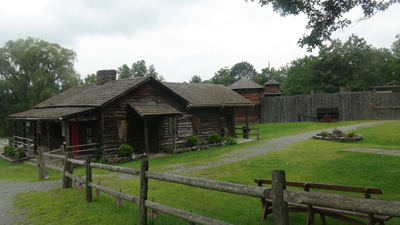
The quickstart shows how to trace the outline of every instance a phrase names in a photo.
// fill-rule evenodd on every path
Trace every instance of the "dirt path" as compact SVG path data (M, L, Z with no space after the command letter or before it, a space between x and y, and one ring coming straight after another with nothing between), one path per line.
M190 164L175 164L169 166L170 169L164 172L175 174L180 174L192 171L199 170L212 167L216 167L228 163L235 162L247 159L253 157L262 155L266 153L279 150L284 148L292 144L307 140L316 134L328 129L324 129L322 130L318 130L277 138L264 141L257 145L247 148L243 148L237 151L228 153L220 156L221 159L215 161L211 161L206 164L194 166L186 166ZM370 126L377 122L369 122L365 123L339 127L335 128L344 131L352 130L356 129L360 127Z
M13 203L16 193L35 192L42 192L61 187L61 180L42 181L36 182L12 182L8 181L0 180L0 225L7 225L16 224L25 220L22 215L13 215L16 211Z

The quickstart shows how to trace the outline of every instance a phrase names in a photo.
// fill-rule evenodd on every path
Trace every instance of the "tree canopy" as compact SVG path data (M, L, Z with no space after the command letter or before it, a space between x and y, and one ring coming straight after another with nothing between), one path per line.
M298 42L301 47L308 46L308 50L314 49L316 47L322 45L323 42L329 40L332 33L337 30L348 26L353 22L344 15L355 8L361 8L363 12L363 17L359 19L367 19L371 17L379 11L384 11L392 5L396 3L400 3L400 0L382 0L378 1L374 0L344 0L340 1L336 0L270 0L260 0L258 1L261 6L272 5L273 9L282 16L294 15L295 16L301 13L305 14L308 18L308 22L305 29L310 30L309 34L304 34L302 38ZM257 0L250 0L253 2Z
M1 96L0 108L2 117L0 123L3 123L4 116L13 113L29 109L34 105L47 99L79 83L79 76L75 70L74 65L76 58L76 53L72 50L64 48L55 43L50 43L44 40L28 37L30 38L6 42L4 47L0 49L0 98ZM1 124L2 133L5 133L4 124Z
M201 77L198 75L194 75L189 81L189 83L201 83L202 81Z
M118 67L117 71L118 75L118 79L132 78L137 77L141 77L150 76L154 78L159 81L165 81L165 79L156 72L154 65L150 65L149 67L146 66L146 62L142 59L137 61L133 63L131 68L125 64L119 67Z

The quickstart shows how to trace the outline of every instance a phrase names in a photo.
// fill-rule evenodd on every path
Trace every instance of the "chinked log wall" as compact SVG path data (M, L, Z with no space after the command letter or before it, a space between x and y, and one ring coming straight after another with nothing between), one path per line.
M317 107L337 107L339 110L339 120L343 121L358 120L380 119L381 120L400 120L400 93L359 92L355 92L353 93L317 94L311 95L282 96L278 97L266 97L262 99L261 110L261 123L275 123L288 122L311 121L316 121Z

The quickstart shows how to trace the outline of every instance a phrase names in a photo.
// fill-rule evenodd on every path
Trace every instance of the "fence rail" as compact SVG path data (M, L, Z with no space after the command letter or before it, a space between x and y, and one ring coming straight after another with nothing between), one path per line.
M248 140L249 136L256 136L258 140L259 138L260 140L259 129L260 128L248 128L246 132L246 129L244 125L242 128L238 127L235 127L235 136L238 137L236 136L241 136L242 134L243 138L247 138ZM237 133L236 130L241 130L242 132ZM252 133L252 131L256 131L256 133ZM241 126L240 124L239 126Z
M70 158L73 154L67 154L65 161L63 177L63 187L68 188L72 187L72 180L76 180L86 185L86 202L92 202L92 188L93 188L113 196L139 205L139 224L147 224L147 207L149 207L179 218L201 224L215 224L226 225L228 223L199 215L172 207L149 201L147 201L148 179L151 179L201 188L253 197L271 199L274 207L274 224L280 224L284 225L289 224L288 207L285 202L327 207L342 210L349 210L357 212L378 214L396 217L400 217L400 202L361 198L345 195L325 193L307 192L300 190L287 190L285 186L286 181L284 171L272 171L272 188L246 185L227 182L210 180L148 171L148 161L143 159L141 170L108 165L91 162L89 156L85 161L81 161ZM92 183L92 177L91 168L98 168L118 172L136 175L140 177L140 196L135 196L109 189L100 185ZM86 180L77 176L73 175L72 164L77 164L86 166Z
M360 92L346 93L324 94L302 95L290 96L268 97L263 98L261 102L261 123L299 122L300 121L317 121L317 108L322 107L337 107L339 111L339 120L343 121L352 120L367 120L371 119L390 120L400 120L400 93L381 93L372 91L370 92Z

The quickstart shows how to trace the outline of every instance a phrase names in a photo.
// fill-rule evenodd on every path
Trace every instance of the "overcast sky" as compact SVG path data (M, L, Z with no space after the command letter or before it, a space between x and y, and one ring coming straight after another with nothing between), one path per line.
M115 69L124 64L131 66L133 62L144 59L148 65L154 64L156 71L168 81L186 82L194 75L200 75L203 80L209 79L221 68L226 66L231 67L236 63L246 61L254 65L258 73L270 63L271 67L278 68L309 53L297 45L298 40L305 32L306 16L299 16L282 18L269 7L261 7L257 4L240 0L120 0L0 0L0 43L2 47L8 40L30 37L40 38L46 41L57 43L76 52L78 60L75 65L82 78L101 69ZM389 48L394 41L396 34L400 34L400 3L384 12L380 12L371 19L354 24L342 31L337 32L332 36L345 42L352 33L364 38L375 47ZM351 16L357 18L361 16L356 10Z

